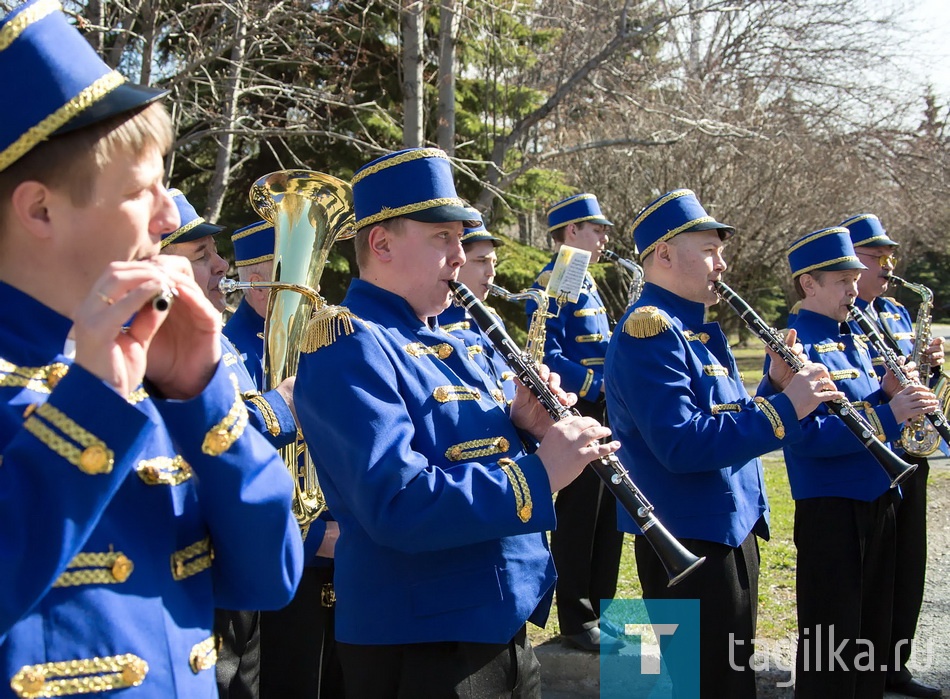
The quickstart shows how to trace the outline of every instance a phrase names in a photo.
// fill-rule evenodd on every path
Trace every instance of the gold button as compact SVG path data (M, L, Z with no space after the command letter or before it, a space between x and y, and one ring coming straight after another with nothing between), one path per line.
M50 366L47 379L50 389L53 389L68 372L68 367L61 363L57 363Z
M448 450L447 455L450 460L454 461L458 461L461 457L461 447L455 446Z
M844 351L845 347L844 343L839 342L837 346L837 349L840 351Z
M443 360L447 358L451 355L453 350L451 346L443 343L439 345L438 350L438 357Z
M224 452L228 446L229 438L229 432L223 428L207 433L205 443L206 447L204 451L211 455L218 455Z
M443 403L448 400L448 390L443 386L438 386L434 391L433 396L438 402Z
M130 576L134 568L132 561L123 554L119 553L112 565L111 572L113 577L116 581L121 583L126 581Z
M497 446L501 452L507 452L509 449L509 443L507 439L502 437L498 439Z
M156 466L149 464L139 470L140 475L145 482L151 485L156 485L159 481L159 477L160 471Z
M518 514L519 518L523 523L527 523L531 519L532 513L532 504L527 504L519 509Z
M140 658L131 659L122 669L121 674L124 686L136 686L142 683L148 671L148 666L146 662Z
M105 474L111 472L113 463L106 448L101 444L95 444L85 448L81 454L79 460L79 467L81 471L90 475Z

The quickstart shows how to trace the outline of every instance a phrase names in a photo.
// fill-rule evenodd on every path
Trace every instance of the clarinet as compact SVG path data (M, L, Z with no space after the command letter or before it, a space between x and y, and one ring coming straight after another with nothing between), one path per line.
M899 457L877 438L874 430L868 421L845 399L836 399L830 402L835 406L831 413L838 416L849 430L859 439L883 469L889 478L891 488L897 486L914 472L916 465L907 463ZM717 295L735 311L757 337L768 347L777 353L784 362L796 373L802 369L804 362L787 346L777 330L768 326L758 314L726 284L716 280L714 284Z
M896 377L902 388L918 383L910 379L896 352L890 347L868 316L856 306L852 305L850 310L849 317L856 321L868 338L870 344L883 361L885 365ZM950 426L944 413L939 407L934 412L924 414L944 441L950 445Z
M706 559L697 557L679 543L653 514L653 507L633 482L624 466L613 453L593 461L589 465L637 524L663 564L669 578L669 586L675 585L695 570ZM449 280L449 285L458 303L468 310L477 325L488 337L496 349L505 359L509 366L555 420L580 413L561 404L546 382L540 377L533 359L521 351L498 321L464 284Z

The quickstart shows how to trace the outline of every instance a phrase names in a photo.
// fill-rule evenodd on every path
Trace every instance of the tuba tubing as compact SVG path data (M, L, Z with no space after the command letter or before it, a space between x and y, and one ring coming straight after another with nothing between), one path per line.
M638 525L658 556L667 573L670 587L680 582L702 564L705 558L696 557L674 538L653 514L653 507L633 482L624 466L613 453L588 464ZM576 410L563 406L537 371L535 362L520 350L501 325L465 285L451 280L449 285L458 303L467 309L478 326L487 336L522 382L555 420L578 414Z
M876 437L875 432L870 424L847 400L838 399L830 402L836 407L829 412L838 416L848 429L857 437L886 473L890 481L890 488L896 487L915 471L916 465L905 462ZM769 326L748 304L723 282L715 280L714 284L717 295L731 307L762 342L778 354L781 358L793 371L797 372L804 366L804 361L794 354L777 331Z

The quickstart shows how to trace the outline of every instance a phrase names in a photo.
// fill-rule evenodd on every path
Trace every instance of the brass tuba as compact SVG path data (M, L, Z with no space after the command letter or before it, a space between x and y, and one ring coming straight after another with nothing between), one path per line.
M238 282L222 279L221 289L227 293L239 288L260 287L271 288L265 320L264 343L264 382L269 391L297 373L300 352L312 329L311 319L328 306L317 290L331 247L335 241L351 238L355 235L351 187L348 183L326 174L305 170L283 170L261 177L252 186L249 193L251 205L258 214L275 227L275 254L272 282ZM295 488L292 510L305 535L311 522L327 508L309 451L303 441L298 439L297 443L278 449L294 478Z

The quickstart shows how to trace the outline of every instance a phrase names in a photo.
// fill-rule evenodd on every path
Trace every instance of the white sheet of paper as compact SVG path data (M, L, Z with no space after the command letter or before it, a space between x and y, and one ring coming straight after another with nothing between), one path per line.
M590 260L591 252L565 245L561 245L546 291L547 295L556 299L560 299L571 302L577 302Z

